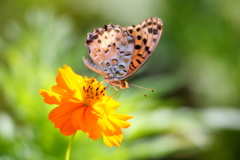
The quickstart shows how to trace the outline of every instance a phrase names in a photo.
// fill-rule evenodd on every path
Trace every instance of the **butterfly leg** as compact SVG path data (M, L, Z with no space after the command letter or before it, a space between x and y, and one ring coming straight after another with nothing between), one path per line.
M109 83L116 92L118 92L118 90L115 86L110 83Z

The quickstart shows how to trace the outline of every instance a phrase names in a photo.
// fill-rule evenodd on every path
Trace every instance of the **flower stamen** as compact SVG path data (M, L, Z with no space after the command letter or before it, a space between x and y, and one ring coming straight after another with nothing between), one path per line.
M98 82L95 82L97 81L93 78L92 78L88 80L85 80L85 86L83 86L83 90L84 92L87 96L85 97L86 99L89 98L102 100L100 99L107 94L105 94L106 90L106 87L104 86L102 86L102 84ZM93 84L96 83L98 84ZM93 87L94 85L94 89ZM85 89L86 88L88 89Z

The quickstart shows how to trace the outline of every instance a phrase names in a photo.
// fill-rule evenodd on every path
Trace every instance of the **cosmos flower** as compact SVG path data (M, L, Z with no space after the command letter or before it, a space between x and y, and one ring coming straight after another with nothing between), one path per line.
M49 115L49 119L55 124L55 128L59 128L61 133L66 136L74 135L79 129L86 133L88 137L94 140L100 139L101 135L106 146L111 147L112 145L120 147L119 143L122 143L123 136L121 128L128 128L131 124L126 120L133 118L133 117L123 114L118 114L114 112L121 104L114 100L110 97L106 96L106 87L102 83L98 82L95 78L91 78L83 77L74 73L70 67L65 65L64 67L59 69L58 74L56 79L57 85L52 87L51 91L40 90L40 94L44 97L44 102L48 104L54 104L59 105L51 111Z

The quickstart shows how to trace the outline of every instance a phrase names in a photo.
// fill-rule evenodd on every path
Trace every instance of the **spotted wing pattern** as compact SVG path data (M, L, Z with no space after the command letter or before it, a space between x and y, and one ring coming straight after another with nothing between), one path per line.
M162 21L158 18L148 18L139 24L122 28L118 25L108 24L110 25L104 25L104 27L95 29L93 33L88 33L88 37L85 41L85 44L88 48L91 59L83 58L84 64L92 70L96 72L104 75L105 80L109 82L112 85L118 86L123 89L128 87L126 79L137 71L146 61L150 56L156 47L159 41L162 32L163 26Z
M128 31L130 33L131 33L134 38L134 50L132 59L127 75L124 77L127 78L133 74L140 69L142 65L146 62L153 52L158 44L159 41L162 33L163 27L163 25L162 20L156 17L152 17L154 18L149 18L140 23L141 24L125 27Z

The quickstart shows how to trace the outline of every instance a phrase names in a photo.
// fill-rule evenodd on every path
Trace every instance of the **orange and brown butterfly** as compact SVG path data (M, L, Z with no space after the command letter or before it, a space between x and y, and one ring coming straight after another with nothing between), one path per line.
M145 20L139 24L125 27L122 27L118 25L108 24L101 28L94 29L94 33L88 33L87 39L85 40L85 44L88 48L91 59L83 58L85 65L92 70L100 74L103 74L105 80L117 90L114 86L118 86L122 89L130 88L126 80L126 79L135 73L141 68L151 55L157 46L161 36L163 29L163 25L162 20L156 17L145 19Z

